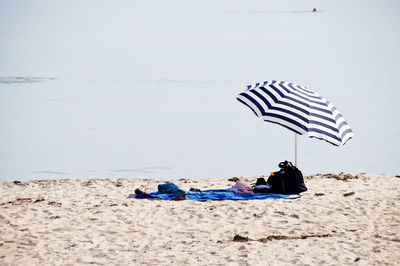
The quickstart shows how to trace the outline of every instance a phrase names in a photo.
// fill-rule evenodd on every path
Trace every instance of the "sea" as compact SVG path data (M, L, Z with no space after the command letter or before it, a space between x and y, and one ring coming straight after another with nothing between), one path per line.
M356 134L345 146L337 147L320 140L299 136L297 146L297 166L305 175L320 173L366 173L400 175L400 1L356 0L307 0L189 1L177 0L121 1L0 1L0 181L79 178L138 178L179 179L253 177L276 172L280 161L295 161L295 140L294 133L278 125L262 121L235 98L250 84L268 80L281 80L306 86L330 101L339 109Z

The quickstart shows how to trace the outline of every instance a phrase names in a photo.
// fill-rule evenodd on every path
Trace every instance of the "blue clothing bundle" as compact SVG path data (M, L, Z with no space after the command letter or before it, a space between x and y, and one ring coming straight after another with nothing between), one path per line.
M129 198L148 199L156 199L171 200L182 199L182 195L187 199L195 201L220 200L239 200L272 199L293 199L301 197L299 194L288 195L268 193L258 193L248 194L236 193L229 189L222 189L206 190L198 192L194 191L188 191L186 192L178 188L175 184L171 183L167 183L158 186L158 192L134 194L129 195Z
M185 193L185 191L181 190L178 186L172 183L167 183L163 184L159 184L158 187L158 192L156 193L163 194L174 194Z

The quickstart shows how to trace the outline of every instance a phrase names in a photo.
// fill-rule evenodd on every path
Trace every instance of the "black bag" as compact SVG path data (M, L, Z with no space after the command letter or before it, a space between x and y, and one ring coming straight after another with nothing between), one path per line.
M271 192L279 194L298 194L302 192L307 191L301 171L296 167L291 164L293 163L286 161L279 163L280 170L276 172L271 173L267 181L268 184L272 186Z
M268 184L267 183L264 178L258 178L254 187L252 191L255 193L271 193L271 186Z

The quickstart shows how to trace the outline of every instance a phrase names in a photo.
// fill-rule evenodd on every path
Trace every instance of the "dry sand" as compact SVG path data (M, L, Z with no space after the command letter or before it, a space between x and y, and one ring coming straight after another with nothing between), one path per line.
M400 177L364 174L354 175L315 175L306 177L306 184L309 190L297 199L198 202L189 200L171 201L127 198L137 188L149 192L157 190L157 185L166 180L125 179L113 180L52 180L15 183L0 183L0 265L68 265L95 264L118 265L300 265L398 265L400 260ZM186 191L191 188L206 189L228 188L235 184L225 179L204 179L200 180L170 180ZM255 178L240 178L250 184L255 182Z

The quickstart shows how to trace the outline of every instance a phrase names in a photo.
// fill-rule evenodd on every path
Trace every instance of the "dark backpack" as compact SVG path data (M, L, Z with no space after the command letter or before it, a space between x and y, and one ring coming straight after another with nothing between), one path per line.
M279 194L298 194L302 192L307 191L301 171L296 167L291 164L293 163L286 161L279 163L280 170L276 172L271 173L267 181L268 184L272 186L271 192Z

